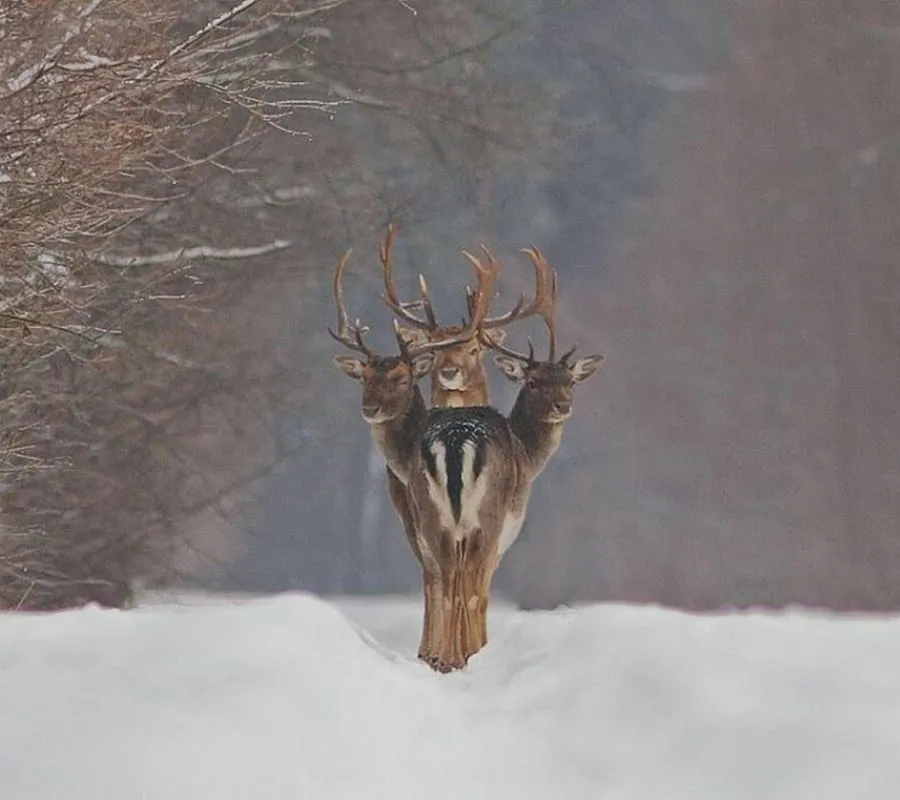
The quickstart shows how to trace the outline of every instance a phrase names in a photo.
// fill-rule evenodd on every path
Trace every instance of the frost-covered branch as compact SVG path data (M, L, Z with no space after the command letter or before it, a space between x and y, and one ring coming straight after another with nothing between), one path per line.
M86 21L97 9L104 0L91 0L76 15L73 19L65 25L59 42L52 46L49 51L37 63L30 65L17 75L6 79L7 93L2 99L8 99L13 95L23 91L31 86L54 66L57 58L67 45L84 31Z
M200 259L237 260L261 256L287 248L293 243L289 240L278 239L264 245L249 247L218 248L209 246L199 246L182 248L162 253L144 256L115 256L103 254L96 255L95 260L103 265L122 268L161 265L173 263L180 263Z

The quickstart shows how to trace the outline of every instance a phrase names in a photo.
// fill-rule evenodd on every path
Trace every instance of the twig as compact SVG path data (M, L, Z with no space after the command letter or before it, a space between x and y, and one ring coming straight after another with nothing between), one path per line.
M294 243L290 240L284 240L278 239L264 245L252 247L217 248L205 245L179 249L146 256L118 256L102 254L92 259L97 263L108 266L125 268L139 266L161 265L172 262L180 262L203 258L230 260L235 260L259 256L287 248Z

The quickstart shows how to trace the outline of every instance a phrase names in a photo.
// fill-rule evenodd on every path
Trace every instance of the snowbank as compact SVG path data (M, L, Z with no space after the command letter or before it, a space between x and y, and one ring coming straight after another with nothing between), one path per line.
M693 616L654 608L605 606L550 613L520 613L501 608L492 621L491 642L463 673L439 676L412 659L421 617L416 603L331 603L296 595L254 601L151 605L129 612L87 609L50 616L0 616L0 800L161 800L294 799L563 800L763 800L896 800L900 795L900 620L840 619L814 614Z

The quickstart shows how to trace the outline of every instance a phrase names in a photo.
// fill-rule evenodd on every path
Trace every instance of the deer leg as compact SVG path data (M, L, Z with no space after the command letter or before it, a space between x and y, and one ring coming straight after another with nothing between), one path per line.
M487 616L491 581L497 565L497 560L494 553L475 549L467 566L470 584L467 590L468 608L471 619L472 639L470 655L479 651L487 644Z
M462 584L464 580L459 559L459 543L447 542L440 560L439 600L440 614L440 629L436 649L436 659L432 664L433 668L442 672L447 672L464 667L466 662L463 645L466 637L465 627L468 623L463 614L463 597Z
M482 587L485 583L482 564L484 552L481 548L478 538L467 537L452 544L445 560L441 581L441 606L443 615L439 664L435 667L443 670L458 669L466 665L469 658L483 647L486 636L486 625L485 616L487 606L485 592Z
M439 562L439 577L435 576L431 583L426 580L426 595L431 597L426 606L426 622L423 628L423 643L419 655L438 671L447 672L464 667L471 656L483 648L487 640L487 615L489 586L498 561L494 551L485 550L480 530L456 542L446 541Z
M470 546L469 559L466 566L466 570L469 576L469 583L466 594L472 635L468 656L481 650L487 644L487 613L491 580L497 564L495 552L485 549L481 531L476 531L473 535L473 546Z
M423 604L424 608L422 630L417 656L419 659L427 661L431 648L429 636L433 615L432 598L430 592L430 582L429 575L423 571Z
M468 627L468 620L465 610L465 580L464 563L460 557L460 543L457 543L455 556L451 574L449 603L451 607L449 623L447 627L448 645L448 660L452 667L458 669L464 667L467 659L465 649L469 634Z
M470 563L467 567L468 576L467 597L467 612L470 620L469 625L471 633L468 645L467 655L470 656L480 651L486 643L486 621L485 616L487 607L483 589L480 565L476 563Z
M424 605L424 615L422 636L418 653L418 658L433 666L438 662L441 648L443 621L444 615L440 576L435 574L429 570L424 570L423 575Z
M484 647L486 640L487 586L491 580L484 578L485 556L484 544L481 530L476 530L469 535L460 554L459 573L459 607L462 620L460 625L462 655L465 662Z
M480 625L480 640L479 649L485 646L488 640L487 627L487 616L489 604L490 588L494 574L499 564L499 559L495 552L491 552L479 563L478 582L478 613Z
M388 487L391 500L403 524L406 536L415 557L422 569L424 614L420 642L416 657L436 669L440 658L444 614L443 612L440 563L436 561L424 538L420 539L420 530L426 529L430 523L427 517L423 519L414 503L407 487L388 469Z
M481 649L481 621L479 617L478 588L478 582L476 568L477 564L468 553L460 565L459 598L461 622L461 640L460 644L463 658L467 662L470 657Z
M440 575L435 582L436 591L433 599L431 632L429 636L429 642L431 649L429 657L425 659L434 670L446 673L458 668L453 657L453 632L454 628L453 611L453 594L452 587L454 576L451 569L445 569L443 564Z
M466 661L483 647L483 623L481 617L481 607L479 595L479 583L477 565L471 558L461 565L460 571L462 578L460 582L461 598L461 613L464 621L462 626L463 636L461 645L463 655Z

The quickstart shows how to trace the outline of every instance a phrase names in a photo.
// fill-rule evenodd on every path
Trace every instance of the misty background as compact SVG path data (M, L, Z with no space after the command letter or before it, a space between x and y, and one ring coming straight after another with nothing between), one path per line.
M222 267L224 286L192 328L165 327L203 364L193 390L157 420L166 428L165 449L143 438L122 463L142 464L133 486L155 486L151 510L128 517L126 528L164 521L176 542L142 580L232 591L306 590L324 594L419 593L420 575L387 497L382 466L359 413L360 389L331 365L331 269L347 247L355 248L345 279L350 312L373 326L372 344L383 351L393 347L389 316L379 299L378 243L388 222L399 225L395 261L402 291L412 294L419 271L427 276L441 321L461 317L469 268L459 252L486 243L503 263L498 310L531 288L531 268L518 249L536 244L560 273L559 342L607 357L598 379L578 389L562 445L535 485L524 530L494 579L495 593L531 609L584 600L654 602L692 609L797 603L843 609L900 609L900 280L897 263L900 174L900 7L875 0L575 0L400 2L345 0L305 22L296 76L327 108L296 111L300 134L273 130L241 147L233 170L210 170L176 213L148 215L128 235L140 253L166 244L287 242L291 245ZM507 412L516 392L490 366L494 404ZM118 515L133 496L130 489L103 500ZM514 346L541 331L525 324L509 332Z
M502 258L506 301L529 282L529 270L515 249L535 242L561 272L561 339L608 355L601 379L579 390L561 449L536 484L525 530L496 577L497 592L532 607L582 600L653 601L695 608L729 605L806 603L844 608L896 608L900 602L898 520L900 508L900 282L895 261L900 29L882 4L647 2L535 4L478 58L504 103L505 90L525 94L524 132L504 118L499 133L518 140L483 153L479 175L465 162L431 175L427 190L390 219L399 221L398 272L410 282L419 270L440 286L440 314L460 315L460 288L470 277L458 250L485 240ZM383 473L358 414L359 390L329 366L330 343L322 339L318 398L295 415L308 443L257 485L235 524L241 551L216 579L222 588L262 590L305 589L324 593L417 592L419 577L383 488ZM354 244L352 308L388 331L378 299L377 229ZM376 126L370 114L356 110L334 121L363 137ZM385 171L397 158L388 131L378 141ZM317 284L322 326L331 319L327 281ZM495 403L508 410L513 394L494 380ZM364 514L375 495L375 520Z

